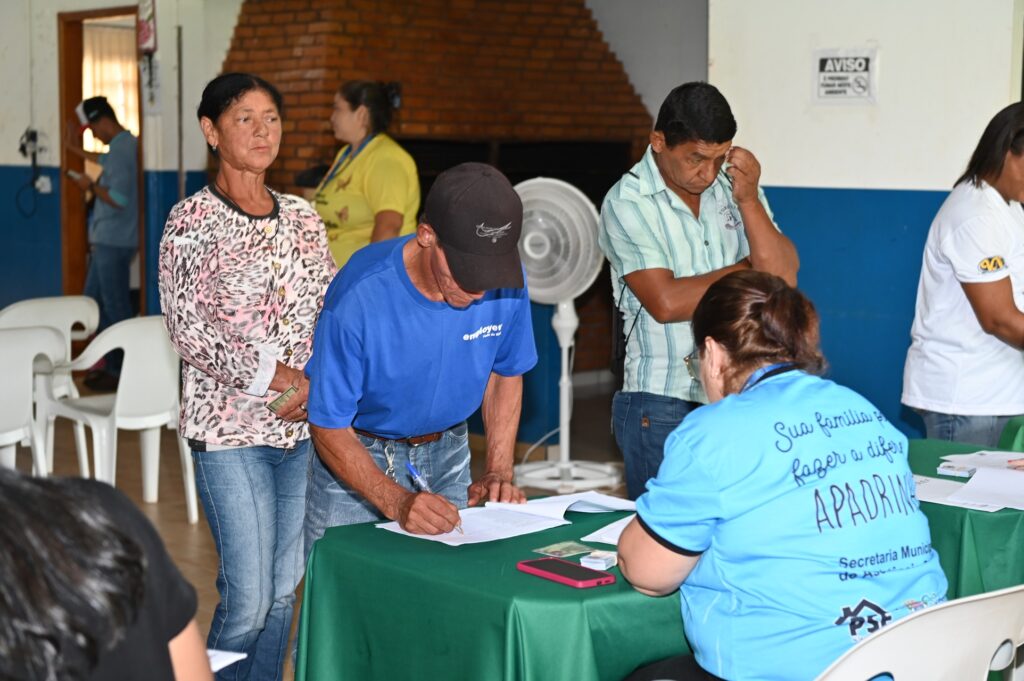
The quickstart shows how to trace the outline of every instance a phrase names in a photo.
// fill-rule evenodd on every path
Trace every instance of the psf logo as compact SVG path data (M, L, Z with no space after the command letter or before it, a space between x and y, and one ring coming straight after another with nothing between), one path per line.
M1005 262L1003 256L991 256L980 261L978 265L979 271L983 273L988 273L997 272L1005 268Z
M495 337L500 336L503 324L493 324L483 326L472 333L464 334L462 338L465 341L472 341L481 338Z
M881 607L866 599L862 599L859 604L852 608L844 605L841 616L833 623L837 625L847 624L850 635L854 640L858 640L865 635L873 633L892 620L892 616Z

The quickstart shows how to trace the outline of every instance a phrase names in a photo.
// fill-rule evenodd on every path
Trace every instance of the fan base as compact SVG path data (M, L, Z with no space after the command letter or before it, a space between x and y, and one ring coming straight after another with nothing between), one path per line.
M521 487L530 487L555 491L561 494L603 487L613 487L621 483L621 475L616 465L603 463L575 461L562 463L558 462L542 462L528 463L515 466L515 474L516 484Z

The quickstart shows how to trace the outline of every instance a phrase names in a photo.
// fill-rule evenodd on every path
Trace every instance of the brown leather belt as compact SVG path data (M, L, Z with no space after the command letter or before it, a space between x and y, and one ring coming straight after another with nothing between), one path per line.
M446 431L441 431L422 435L412 436L404 438L388 438L366 431L353 427L353 430L358 434L368 437L380 440L386 440L409 445L414 447L429 443L435 442L441 438Z

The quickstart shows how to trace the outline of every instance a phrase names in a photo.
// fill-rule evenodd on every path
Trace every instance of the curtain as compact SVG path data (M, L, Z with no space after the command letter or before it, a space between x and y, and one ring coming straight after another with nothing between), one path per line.
M91 24L86 22L83 27L83 82L82 86L83 100L95 96L105 96L116 113L121 124L134 135L139 135L138 68L136 49L136 34L134 25L127 27ZM83 145L86 150L98 152L106 151L106 146L94 138L89 130L84 133Z

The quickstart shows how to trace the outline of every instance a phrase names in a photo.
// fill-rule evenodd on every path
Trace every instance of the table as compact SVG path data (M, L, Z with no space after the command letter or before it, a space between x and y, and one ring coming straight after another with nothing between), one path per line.
M306 574L296 664L296 681L320 681L326 679L443 679L447 680L517 679L533 681L544 679L619 680L639 665L688 651L682 629L679 594L654 599L637 593L614 567L615 585L578 590L517 571L518 560L541 557L531 550L564 540L575 540L625 515L621 513L566 513L573 524L502 541L456 547L406 537L365 524L332 528L313 547Z
M1024 513L1010 509L992 513L922 502L921 509L929 519L933 546L939 554L940 562L949 582L948 598L952 599L1000 589L1024 583ZM916 474L937 478L936 469L944 455L979 451L979 446L932 440L911 440L909 460L912 471ZM947 478L963 482L960 478Z
M620 679L640 664L687 652L680 615L678 594L652 599L632 590L615 567L616 585L580 591L516 571L517 561L538 556L531 549L566 540L575 540L625 515L621 513L585 514L569 512L566 516L574 524L502 541L456 547L397 535L368 524L331 528L312 550L306 576L296 664L296 681L319 681L323 679L519 679L527 681L542 679ZM1024 583L1024 513L1012 510L989 513L923 502L920 507L929 520L933 543L949 582L948 597L956 598ZM977 451L977 446L930 440L911 440L909 454L912 472L934 477L942 455Z

